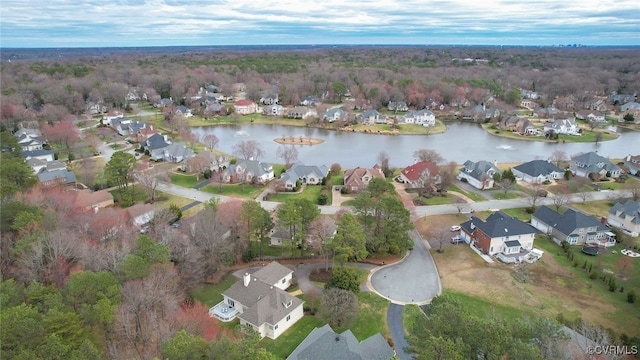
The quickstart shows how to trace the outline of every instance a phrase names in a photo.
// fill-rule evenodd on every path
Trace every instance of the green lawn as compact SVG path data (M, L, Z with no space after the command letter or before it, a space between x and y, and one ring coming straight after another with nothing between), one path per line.
M324 324L317 318L314 316L308 315L305 316L297 322L282 335L275 340L269 338L265 338L260 342L260 346L264 348L276 356L277 358L284 359L290 355L293 351L314 328L323 326Z
M344 170L341 170L338 174L332 177L331 176L330 182L331 186L342 185L344 184Z
M447 190L452 191L454 191L462 194L468 197L474 201L478 202L482 201L486 201L486 198L481 195L478 194L473 192L469 192L465 191L454 185L450 185L452 186L447 187Z
M491 317L498 317L508 321L513 321L526 316L533 317L539 317L534 308L526 310L500 305L481 298L470 296L469 295L445 289L443 290L443 294L449 295L460 302L463 308L464 308L471 314L482 318Z
M611 200L601 200L599 201L595 201L579 202L570 204L570 206L574 208L587 214L593 215L597 217L603 216L607 215L610 209L614 204Z
M391 335L386 322L386 315L388 307L390 303L389 301L371 292L361 292L358 294L359 306L359 312L357 321L350 329L358 340L361 341L379 332L386 338L390 338ZM335 331L340 332L341 329L334 329ZM343 331L347 329L342 329Z
M198 184L195 175L188 175L177 173L173 173L169 176L171 177L171 182L176 185L184 187L191 188Z
M420 317L424 317L425 315L420 309L417 305L405 305L403 311L403 321L405 332L409 332L413 325L416 319Z
M216 284L204 284L194 289L191 293L191 297L199 301L208 307L211 307L217 304L223 300L222 293L233 285L238 279L232 275L228 273L222 280L222 281Z
M221 187L217 184L208 184L200 190L213 194L217 194L235 197L248 198L255 199L265 187L255 187L250 184L223 184Z
M505 195L504 192L500 192L498 193L494 193L492 196L494 199L501 200L518 198L522 197L521 194L513 192L510 192Z
M429 198L425 198L421 197L420 199L421 199L423 205L433 205L452 204L456 203L459 198L458 197L451 194L447 194L446 196L436 196Z
M530 221L532 215L526 212L526 208L513 208L511 209L502 209L501 211L509 215L517 218L521 220L526 222Z
M287 199L298 198L304 198L310 200L312 203L317 204L319 196L322 190L323 186L321 185L309 185L304 187L303 191L300 193L282 193L274 194L269 196L269 201L282 202L286 201ZM329 194L328 204L331 204L332 198L331 190L327 193Z
M182 207L192 202L192 199L186 198L171 194L162 192L160 191L156 191L156 204L162 205L168 208L172 203L179 207Z

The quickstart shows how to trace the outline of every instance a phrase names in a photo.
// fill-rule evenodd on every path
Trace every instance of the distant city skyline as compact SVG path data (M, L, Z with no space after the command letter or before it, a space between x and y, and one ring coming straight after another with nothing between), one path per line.
M590 46L622 45L627 46L640 45L640 0L620 0L614 3L598 0L567 1L545 0L528 1L505 0L476 1L462 0L383 0L377 1L365 0L345 1L273 0L269 2L242 0L227 1L141 0L100 1L96 0L3 0L0 4L0 48L185 46L212 45L386 44L407 45L513 45L536 46L579 44Z

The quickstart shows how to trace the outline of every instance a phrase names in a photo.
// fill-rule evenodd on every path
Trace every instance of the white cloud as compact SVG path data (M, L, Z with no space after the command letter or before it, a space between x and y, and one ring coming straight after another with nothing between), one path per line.
M460 33L468 35L485 32L522 34L538 38L547 36L549 43L557 43L564 33L584 34L584 39L593 39L592 28L598 28L604 33L620 33L615 39L626 44L637 43L640 29L637 20L628 15L640 12L638 0L620 0L612 10L611 3L599 0L569 1L542 0L520 1L510 0L476 1L463 0L435 1L411 0L352 1L336 0L274 0L267 3L253 0L226 0L211 2L172 0L131 0L109 1L85 0L3 0L0 39L3 46L48 46L50 39L41 37L46 34L63 44L68 38L71 47L84 39L87 47L100 40L113 45L145 45L149 39L157 39L157 44L182 45L181 40L198 41L203 44L215 44L222 40L258 44L275 34L300 40L305 38L324 39L326 43L341 43L350 34L359 34L363 44L369 32L378 37L384 36L403 38L402 34L422 34L449 32L452 37ZM580 36L575 36L567 42L580 42ZM369 43L380 42L371 36ZM233 37L219 40L220 35ZM611 41L610 35L601 42Z

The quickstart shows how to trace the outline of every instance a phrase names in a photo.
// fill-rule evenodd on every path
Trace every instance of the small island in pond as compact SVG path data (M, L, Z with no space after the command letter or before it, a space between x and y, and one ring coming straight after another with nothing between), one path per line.
M282 137L274 139L275 142L280 144L287 145L315 145L323 143L326 140L316 138L300 137L295 137L289 136L291 137Z

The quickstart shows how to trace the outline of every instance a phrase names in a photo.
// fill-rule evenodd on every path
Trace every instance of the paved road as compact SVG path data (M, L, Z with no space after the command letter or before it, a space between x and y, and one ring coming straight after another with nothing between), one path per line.
M376 270L370 277L370 282L372 290L393 303L402 304L425 304L430 302L432 298L440 294L441 290L439 275L432 257L425 243L416 230L414 230L409 233L414 242L414 247L403 261Z
M403 360L408 360L412 359L412 356L403 350L408 346L405 336L403 324L402 317L404 306L397 304L392 303L389 307L387 313L387 322L393 339L397 357Z

